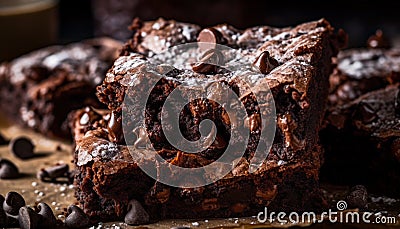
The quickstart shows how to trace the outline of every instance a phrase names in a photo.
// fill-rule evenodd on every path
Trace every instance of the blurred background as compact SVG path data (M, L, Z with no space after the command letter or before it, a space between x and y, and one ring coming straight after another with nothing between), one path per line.
M322 6L310 1L301 1L301 5L291 4L286 1L277 1L245 0L210 0L196 1L174 0L165 1L155 0L0 0L0 30L2 34L0 38L0 60L9 59L29 51L51 44L63 44L97 36L109 36L124 41L132 34L127 28L134 17L139 17L146 21L160 17L171 18L182 21L208 26L226 22L238 28L243 28L263 24L279 27L289 26L324 17L336 28L343 28L349 35L349 47L361 47L366 45L366 40L380 28L384 33L395 45L399 45L400 39L400 15L399 11L400 1L383 0L371 2L358 0L350 1L346 4L326 1ZM41 7L34 7L16 10L12 8L34 4L41 3Z

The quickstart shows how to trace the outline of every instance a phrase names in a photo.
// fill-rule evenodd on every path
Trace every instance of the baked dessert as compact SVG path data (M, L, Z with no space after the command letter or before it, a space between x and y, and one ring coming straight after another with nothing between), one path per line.
M89 105L96 107L102 107L95 95L95 87L102 82L105 73L112 64L118 54L118 50L121 46L120 42L107 38L99 38L84 41L63 46L53 46L44 48L22 56L8 63L2 63L0 66L0 103L3 108L2 111L10 120L33 129L48 136L67 138L71 138L70 131L68 127L67 116L70 111Z
M100 101L108 106L109 112L94 110L89 108L75 112L71 118L76 142L75 161L77 173L75 177L76 195L85 212L94 220L112 220L123 219L127 211L129 200L136 199L149 214L151 220L166 218L189 218L242 216L258 213L266 206L270 209L285 211L319 210L325 203L319 190L318 177L322 154L318 134L324 111L329 85L328 78L332 68L331 61L345 41L344 32L336 33L325 19L307 23L290 28L274 28L266 26L253 27L242 31L225 24L201 30L198 26L169 20L159 19L151 22L134 21L132 28L134 32L133 38L126 43L120 57L116 61L97 91ZM209 82L217 82L235 92L246 110L249 135L243 155L231 154L234 164L220 164L221 168L227 166L233 169L222 178L202 187L173 186L167 185L152 178L139 167L144 164L154 169L158 168L150 156L142 158L143 155L152 155L148 146L153 147L159 155L170 164L185 168L198 168L214 162L220 158L226 148L243 142L240 136L236 137L233 125L235 116L226 117L224 105L207 99L194 99L180 110L172 103L168 114L179 112L179 130L187 140L196 141L200 136L199 122L209 118L215 123L216 135L208 148L195 154L183 151L170 143L164 133L170 126L162 126L160 118L163 105L174 89L183 85L182 94L188 94L196 88L208 88ZM203 62L196 62L187 68L175 68L164 64L158 65L150 61L151 56L158 55L171 46L196 41L222 44L241 54L240 58L248 61L257 74L252 80L263 84L252 86L241 85L239 80L245 78L242 69L231 70ZM262 148L269 153L259 169L252 174L249 170L263 131L260 117L264 107L272 108L271 97L275 100L276 115L273 119L275 137L271 148ZM141 95L150 92L144 113L140 112ZM206 50L207 57L221 59L217 49ZM145 81L157 79L155 86L148 91ZM223 95L220 89L210 87L211 96ZM207 179L215 175L215 171L207 172L199 179ZM182 180L196 182L189 172ZM171 180L177 178L164 170L167 174ZM123 114L128 114L131 119L123 119ZM267 91L267 85L272 93L255 93ZM134 84L136 89L130 90L129 86ZM146 125L139 126L142 118ZM127 98L132 101L126 107Z
M328 101L330 107L338 105L342 105L353 100L366 93L374 90L384 88L385 86L399 82L400 78L400 70L399 66L400 60L400 49L396 48L388 49L357 48L359 49L350 49L341 51L338 55L337 61L337 68L335 68L330 78L331 89Z
M400 49L396 48L389 49L380 48L376 49L366 48L344 50L339 53L337 61L337 67L331 77L332 90L329 96L328 108L325 119L325 126L321 132L321 141L325 150L325 162L321 169L321 179L327 182L345 185L363 184L372 192L392 196L398 196L400 190L397 184L400 180L399 159L398 107L398 88L400 73Z

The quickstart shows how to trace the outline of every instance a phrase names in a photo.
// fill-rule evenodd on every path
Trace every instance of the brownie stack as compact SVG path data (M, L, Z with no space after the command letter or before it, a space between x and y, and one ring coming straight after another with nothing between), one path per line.
M329 96L327 113L325 119L325 126L321 132L321 140L325 148L326 154L325 163L321 170L321 175L323 180L334 184L349 185L363 184L373 193L397 197L400 193L400 139L400 123L399 119L400 111L399 83L400 77L400 48L391 48L387 40L383 40L382 34L379 30L377 34L369 39L370 48L350 49L340 52L337 59L337 67L331 76L331 91Z
M0 104L2 108L1 112L14 122L33 129L47 136L67 138L72 138L68 126L67 115L73 110L87 106L102 107L95 95L95 87L102 82L105 74L117 56L121 44L113 39L105 38L97 38L66 45L53 46L34 51L7 63L0 63Z
M108 110L83 109L74 113L71 124L76 141L75 160L77 172L75 180L77 198L86 213L94 220L122 220L128 210L128 203L136 199L148 213L151 220L171 218L231 217L257 214L267 206L270 210L291 211L318 210L325 206L318 184L322 153L318 137L329 89L329 76L333 68L331 61L345 41L344 33L337 34L326 20L315 21L288 28L277 28L262 26L239 30L225 24L202 29L198 26L169 20L160 19L150 22L134 21L131 27L135 34L125 45L121 54L107 74L101 86L97 87L97 97L107 106ZM138 163L151 163L151 159L144 157L142 148L149 144L168 162L174 165L187 168L197 168L212 163L220 157L229 144L235 144L244 140L231 133L233 117L227 117L222 105L206 99L193 100L181 110L170 110L170 112L180 112L179 130L188 141L197 141L200 135L199 124L204 119L212 119L216 127L216 136L210 147L196 154L188 153L174 147L168 142L161 126L160 115L162 106L171 92L180 85L188 85L187 89L206 86L210 81L220 83L235 92L246 109L249 135L244 155L230 155L238 163L220 166L233 166L230 172L221 179L203 187L173 187L157 181L141 170ZM155 66L149 59L173 46L196 41L205 41L227 46L241 53L252 65L253 71L260 73L253 80L266 87L244 87L238 81L242 76L242 70L230 70L203 63L194 63L191 68L181 69L163 65ZM275 137L267 158L256 172L249 173L250 162L259 142L263 124L260 119L260 106L271 107L266 95L257 98L250 92L267 90L266 86L270 88L276 108L276 126ZM138 109L140 95L148 92L141 82L151 79L156 74L163 75L151 90L144 114ZM124 97L132 99L131 106L124 106ZM146 125L138 127L136 121L145 119ZM123 112L128 113L132 119L123 120ZM214 58L220 58L216 50L210 55ZM158 72L146 71L152 65ZM214 95L221 95L218 90L213 90ZM129 88L135 84L135 91ZM146 135L150 141L143 141ZM187 179L193 179L189 173Z

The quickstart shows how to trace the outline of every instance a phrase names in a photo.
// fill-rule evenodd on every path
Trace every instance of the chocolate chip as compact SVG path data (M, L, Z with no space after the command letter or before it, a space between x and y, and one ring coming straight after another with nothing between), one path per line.
M389 49L391 46L390 42L383 34L382 30L377 30L375 35L373 35L368 39L367 44L369 48L378 48Z
M363 102L359 103L356 111L354 117L358 120L362 121L363 124L368 124L372 122L376 119L376 113L372 107L368 104L368 103Z
M130 225L136 225L145 224L149 222L149 215L138 201L134 199L133 199L129 202L127 211L128 211L124 219L124 222Z
M56 147L56 151L63 151L63 149L61 145L59 143Z
M400 87L396 94L395 103L395 115L396 117L400 117Z
M122 126L121 117L117 117L116 113L113 111L111 114L111 116L107 126L111 139L110 140L114 142L119 142L122 138L123 133L122 132Z
M297 91L292 91L292 95L291 93L292 97L292 99L296 101L299 101L301 96Z
M52 181L56 179L57 178L68 178L69 176L69 168L68 164L60 164L50 167L41 169L38 173L37 176L40 180L44 181L48 181L48 180Z
M0 132L0 145L6 145L8 142Z
M3 208L5 212L11 215L15 215L14 216L18 215L19 209L24 206L25 206L25 201L24 199L19 193L11 191L12 192L7 193L5 200L3 203Z
M18 219L19 223L21 229L31 229L40 228L38 227L39 217L40 217L32 208L23 206L19 210L19 215Z
M214 28L210 27L211 28L206 28L201 31L198 36L197 41L200 42L204 42L209 44L199 44L199 48L202 50L214 49L216 45L214 44L221 44L223 40L223 36L221 32Z
M270 72L279 65L278 61L272 57L270 55L268 51L263 51L257 58L253 63L253 66L259 71L263 74L267 74Z
M65 225L70 228L81 228L86 227L88 226L90 222L88 216L84 213L82 209L75 205L70 205L67 210L69 214L65 220Z
M346 197L346 201L349 207L352 208L358 208L362 209L366 208L368 201L368 193L366 188L362 185L357 185L353 187L352 187Z
M11 179L19 177L19 171L16 165L10 161L6 159L0 159L0 179Z
M26 68L25 67L24 72L28 79L30 79L37 82L41 81L49 76L50 72L48 68L42 65L34 65L29 68Z
M39 213L38 213L41 217L41 218L38 225L40 229L41 228L53 228L57 225L57 221L55 217L51 208L45 203L39 203L37 207L39 209Z
M26 137L17 137L19 138L14 138L9 144L11 152L17 157L22 159L26 159L31 158L34 156L34 145L30 139Z
M224 64L225 59L223 55L220 50L214 49L210 49L205 52L200 59L199 62L192 64L192 70L198 73L207 74L211 74L219 72L217 71L221 68L220 66Z
M182 226L176 226L174 227L169 228L171 229L190 229L190 227Z
M4 228L7 227L7 216L5 212L1 207L0 210L0 228Z

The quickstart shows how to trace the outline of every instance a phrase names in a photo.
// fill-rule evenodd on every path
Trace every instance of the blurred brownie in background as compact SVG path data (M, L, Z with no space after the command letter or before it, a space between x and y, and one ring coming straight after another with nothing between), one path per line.
M10 62L1 63L0 68L0 104L2 108L1 112L5 114L9 119L17 123L31 128L47 136L67 138L70 138L70 131L67 124L66 119L70 111L86 106L90 106L97 107L101 106L95 95L95 87L102 82L106 72L112 64L117 55L121 45L119 42L109 38L98 38L62 46L53 46L44 48L30 53L20 57Z
M321 140L325 150L325 162L321 170L321 180L343 185L350 185L363 184L373 192L394 196L400 196L400 135L400 100L398 87L400 79L400 48L392 48L387 39L383 37L382 32L378 31L376 35L372 36L368 41L369 48L348 49L339 53L337 60L337 66L330 78L331 90L328 100L328 107L325 118L325 127L321 132Z

